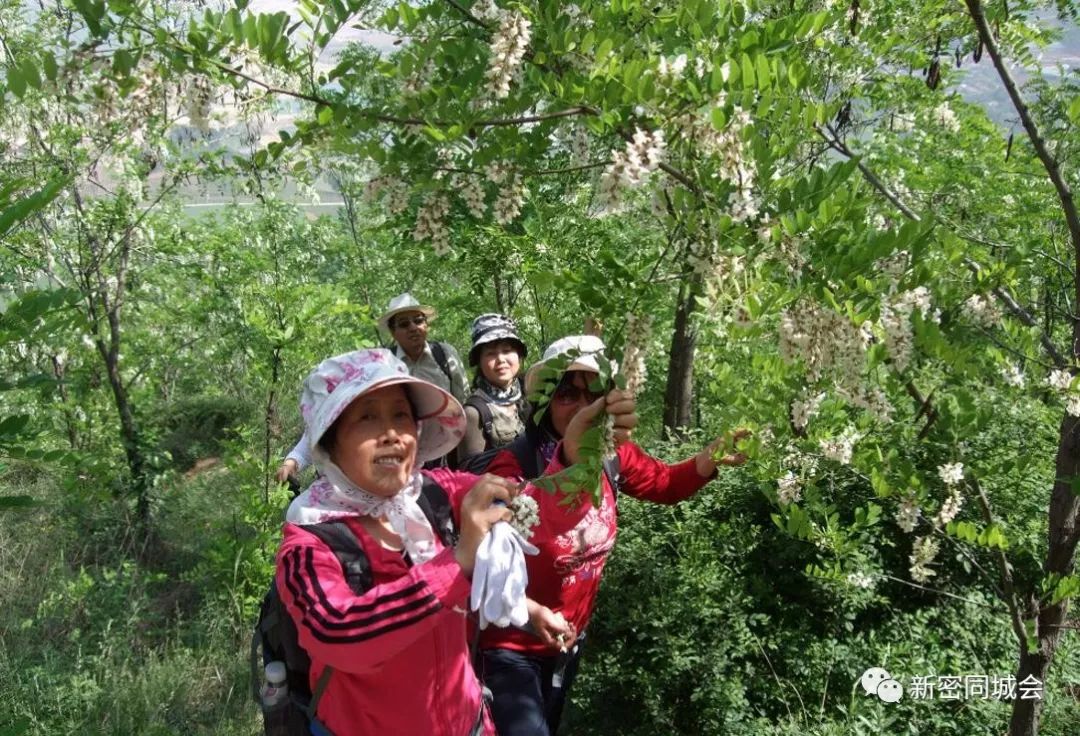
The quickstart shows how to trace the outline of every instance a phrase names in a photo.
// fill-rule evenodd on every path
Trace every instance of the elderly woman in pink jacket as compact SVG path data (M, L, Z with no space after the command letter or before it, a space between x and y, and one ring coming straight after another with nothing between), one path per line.
M313 692L323 679L313 733L346 736L362 734L460 736L496 733L483 705L480 686L470 664L466 632L466 613L477 549L490 528L511 513L496 501L509 502L518 488L514 481L441 469L418 471L422 462L452 450L464 434L465 420L460 402L439 387L409 375L405 365L385 349L355 351L325 361L305 380L301 404L313 458L323 476L294 500L288 511L274 580L289 615L297 626L299 643L312 660L309 675ZM359 592L330 546L304 527L342 519L359 542L370 566L369 579ZM577 457L577 443L588 423L581 422L567 430L564 454L572 463ZM616 423L634 421L615 404ZM446 508L444 516L431 509Z

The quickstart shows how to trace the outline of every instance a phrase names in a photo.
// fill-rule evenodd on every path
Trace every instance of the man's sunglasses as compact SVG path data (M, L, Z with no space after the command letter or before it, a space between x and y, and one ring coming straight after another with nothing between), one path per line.
M400 318L395 321L395 329L402 329L407 328L410 324L418 326L424 325L427 321L426 315L418 315L411 318Z
M586 403L592 403L603 396L605 394L599 393L595 393L587 389L581 388L573 384L560 384L555 390L551 398L555 402L566 405L579 403L583 398Z

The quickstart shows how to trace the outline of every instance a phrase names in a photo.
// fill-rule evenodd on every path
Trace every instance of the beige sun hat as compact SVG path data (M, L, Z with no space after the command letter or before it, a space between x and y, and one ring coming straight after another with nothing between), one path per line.
M566 372L577 371L586 371L599 372L599 365L595 356L604 352L606 346L599 337L592 335L576 335L562 338L551 344L544 352L540 360L531 366L526 373L525 382L526 395L533 395L539 384L541 371L545 364L564 354L574 351L580 353L570 365L566 368Z
M438 312L431 306L422 304L407 291L391 299L387 310L378 320L378 325L391 333L390 322L395 315L404 312L419 311L430 320L434 318Z

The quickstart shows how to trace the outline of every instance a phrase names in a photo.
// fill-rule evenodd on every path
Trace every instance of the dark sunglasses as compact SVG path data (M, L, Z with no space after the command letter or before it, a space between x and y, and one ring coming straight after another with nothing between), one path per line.
M580 402L583 398L586 403L591 403L602 397L603 393L595 393L587 389L581 388L573 384L560 384L555 390L552 396L552 400L558 403L565 404L574 404Z
M395 321L395 329L402 329L407 328L410 324L418 326L424 325L427 321L426 315L418 315L411 318L400 318Z

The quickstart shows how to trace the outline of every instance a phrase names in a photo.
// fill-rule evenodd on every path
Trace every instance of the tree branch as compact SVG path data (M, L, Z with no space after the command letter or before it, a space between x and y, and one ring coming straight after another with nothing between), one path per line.
M993 287L992 292L1006 307L1012 314L1026 326L1039 328L1038 323L1034 316L1023 307L1002 287ZM1068 366L1068 362L1056 347L1048 334L1040 328L1039 339L1044 349L1051 358L1057 368L1064 369ZM964 264L973 274L978 275L981 269L978 263L965 255Z
M1012 626L1020 644L1022 651L1028 651L1028 637L1016 595L1011 566L1008 561L1003 550L999 546L996 550L996 556L1002 581L1002 585L1005 595L1005 602L1009 609ZM976 492L984 519L989 526L994 523L993 516L987 496L976 478L970 477L969 484Z
M466 18L467 20L485 30L490 30L487 24L474 15L466 8L454 0L443 0L448 4L454 8Z
M862 162L861 157L857 156L843 141L831 126L826 125L824 131L820 125L814 127L818 133L832 149L840 153L849 159L854 161L866 180L910 220L917 222L921 221L919 215L912 210L871 170Z
M828 133L819 126L814 126L818 133L832 149L854 161L865 179L909 219L916 222L921 222L919 215L912 210L844 143L830 126L824 126ZM1038 321L1001 286L992 289L992 293L1003 303L1010 312L1027 327L1038 327ZM1064 369L1068 363L1054 344L1049 335L1040 329L1040 342L1057 367ZM977 275L981 269L978 263L968 257L964 257L964 263L970 271ZM1077 283L1080 284L1080 273L1077 274Z
M550 112L514 117L483 119L472 122L470 127L475 128L498 127L507 127L581 115L599 115L598 109L587 106L577 106L571 108ZM320 105L331 106L342 104L325 97L275 86L246 73L241 70L211 58L204 59L222 71L260 87L268 93L286 96ZM390 115L362 109L350 108L351 112L383 122L401 125L427 125L435 127L449 127L458 123L449 121L431 120Z
M1075 253L1078 257L1075 274L1077 287L1080 291L1080 220L1072 193L1060 170L1058 163L1049 150L1037 127L1029 109L1019 92L1017 85L1005 63L993 34L989 26L980 0L964 0L978 32L979 37L991 57L994 66L1017 112L1038 157L1042 163L1058 194L1070 234Z

